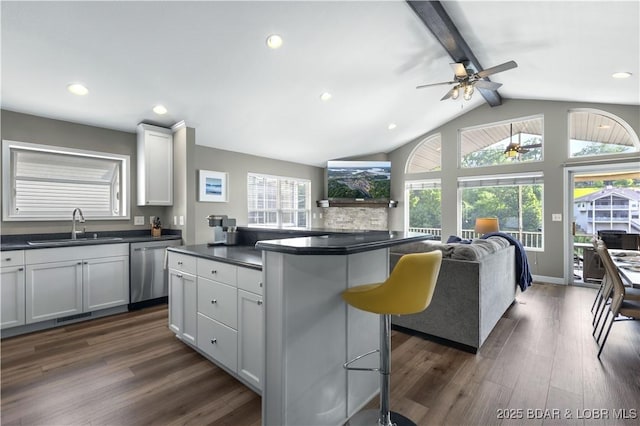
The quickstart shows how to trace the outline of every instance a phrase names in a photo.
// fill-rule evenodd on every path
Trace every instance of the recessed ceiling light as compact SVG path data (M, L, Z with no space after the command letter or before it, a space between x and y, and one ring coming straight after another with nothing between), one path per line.
M390 123L388 126L388 129L391 130L395 129L398 126L394 123Z
M618 79L623 79L628 78L633 74L629 72L617 72L612 74L612 77Z
M79 83L72 83L67 86L68 91L76 95L81 96L88 94L88 89L83 85Z
M165 106L159 104L153 107L153 112L159 115L163 115L167 113L168 111Z
M323 101L327 101L331 99L332 97L331 93L325 92L321 94L320 99Z
M272 49L277 49L281 47L283 43L283 40L281 36L276 34L269 35L266 41L268 47Z

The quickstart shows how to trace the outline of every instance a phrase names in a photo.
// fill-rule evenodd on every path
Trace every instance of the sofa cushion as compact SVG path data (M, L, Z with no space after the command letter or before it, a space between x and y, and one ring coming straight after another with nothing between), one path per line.
M443 244L439 242L429 241L425 241L413 242L396 246L391 249L391 252L401 254L439 250L443 252L443 258L448 258L462 260L467 260L476 261L486 256L496 252L509 246L509 242L505 239L500 237L490 237L486 239L473 239L470 244L461 244L457 243Z

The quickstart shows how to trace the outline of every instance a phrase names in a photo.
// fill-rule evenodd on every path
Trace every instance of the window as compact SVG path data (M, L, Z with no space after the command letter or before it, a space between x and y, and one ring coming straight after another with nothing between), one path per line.
M627 123L615 116L602 111L582 109L577 109L569 112L570 129L569 148L571 157L580 157L640 152L640 143L636 134Z
M425 233L441 237L441 187L440 180L417 180L405 182L405 213L405 223L408 224L407 231Z
M407 161L405 173L414 173L438 171L441 170L441 134L437 134L429 137L419 144L417 146L410 155Z
M499 165L521 162L542 161L543 132L544 122L542 115L521 120L464 129L460 131L461 168L470 168ZM507 155L509 151L514 155Z
M260 226L299 227L310 227L310 180L273 176L248 173L248 224Z
M525 248L536 249L543 249L543 208L542 204L543 190L543 175L539 174L518 174L498 176L463 178L458 180L461 198L461 237L466 238L472 238L476 236L474 229L476 217L498 217L500 231L511 235L520 241Z
M74 208L81 208L86 219L129 219L129 210L127 193L129 170L129 156L77 150L68 148L40 145L4 140L3 145L3 220L68 220Z

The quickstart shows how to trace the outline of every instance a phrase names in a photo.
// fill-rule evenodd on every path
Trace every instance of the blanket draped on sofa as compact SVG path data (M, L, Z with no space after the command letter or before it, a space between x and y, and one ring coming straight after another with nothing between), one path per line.
M506 233L498 232L492 232L483 235L481 238L486 239L493 236L501 237L509 241L511 245L515 246L516 279L521 291L524 292L532 284L533 280L530 270L527 257L524 248L519 240Z

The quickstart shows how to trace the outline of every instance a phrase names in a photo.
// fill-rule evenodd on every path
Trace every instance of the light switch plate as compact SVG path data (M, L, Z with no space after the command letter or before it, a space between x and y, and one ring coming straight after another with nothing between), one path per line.
M558 221L556 222L562 221L562 214L556 213L558 214L552 214L552 221Z
M134 216L134 225L144 225L144 216Z
M180 226L184 226L184 216L179 216L179 224Z
M173 216L173 225L177 225L177 216Z
M149 216L149 223L152 224L154 219L154 216Z

